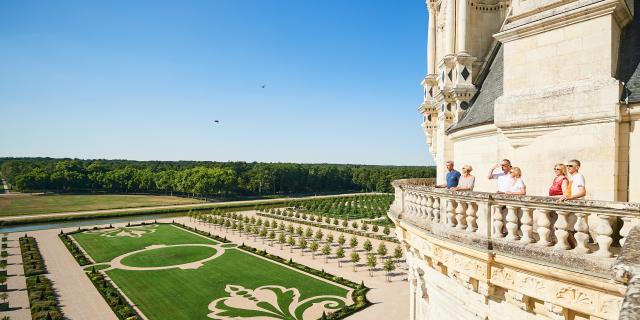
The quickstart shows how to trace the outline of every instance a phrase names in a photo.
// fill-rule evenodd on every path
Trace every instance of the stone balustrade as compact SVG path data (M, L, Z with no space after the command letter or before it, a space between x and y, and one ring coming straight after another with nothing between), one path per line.
M640 204L589 200L578 200L562 202L550 197L522 196L478 192L452 191L431 186L432 180L414 179L394 180L395 200L390 209L389 215L396 221L403 220L436 236L470 245L498 251L515 256L556 264L564 265L569 268L579 265L582 271L603 274L609 273L612 264L633 227L640 224Z

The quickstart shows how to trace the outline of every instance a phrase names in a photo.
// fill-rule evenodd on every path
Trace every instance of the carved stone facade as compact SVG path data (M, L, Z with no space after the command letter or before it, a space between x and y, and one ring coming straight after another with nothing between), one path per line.
M424 100L418 110L424 117L423 127L429 147L438 169L438 182L444 181L444 161L454 160L459 168L463 164L473 165L476 176L476 191L495 191L495 182L483 179L490 167L506 157L522 169L529 194L545 196L553 178L553 164L575 158L582 161L581 171L587 178L588 198L613 201L640 201L640 179L632 179L640 175L640 130L635 129L640 123L640 87L629 86L640 77L640 71L636 71L640 54L637 37L640 26L634 19L634 0L434 0L427 3L429 17L427 74L422 82L424 89Z
M637 286L631 287L638 263L637 252L640 229L640 204L599 201L587 201L560 203L548 198L514 196L475 192L455 192L427 186L417 179L395 181L396 196L388 214L396 226L396 235L404 246L409 270L410 298L410 319L564 319L619 319L623 300L629 305L637 305L637 300L625 296L628 284L631 294L637 294ZM627 276L614 277L614 266Z

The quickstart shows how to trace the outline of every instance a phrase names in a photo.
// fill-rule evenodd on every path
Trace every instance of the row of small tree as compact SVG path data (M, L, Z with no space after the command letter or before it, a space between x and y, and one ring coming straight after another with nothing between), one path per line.
M291 253L297 246L302 256L307 249L312 253L312 259L315 259L317 252L322 253L325 264L333 253L340 268L346 255L345 248L348 241L342 232L336 239L333 233L326 233L319 227L315 231L310 227L294 226L291 222L287 225L282 221L278 222L274 219L265 219L253 217L249 217L239 213L231 212L225 213L214 209L210 214L199 212L191 212L188 217L193 221L229 231L239 234L248 238L252 237L254 242L261 238L263 245L267 240L272 247L276 241L280 246L280 250L283 250L285 245L289 246ZM403 252L401 246L396 246L392 255L387 257L388 249L385 243L381 242L374 253L371 239L366 239L362 244L362 248L366 253L366 263L371 277L381 258L383 267L388 281L390 280L390 273L395 270L397 259L403 258ZM358 252L359 240L355 235L349 239L348 246L351 250L349 260L353 265L353 270L357 272L357 266L362 258Z
M371 223L365 220L360 223L357 221L352 221L349 224L349 220L345 218L341 220L334 217L310 214L304 212L300 212L292 208L278 209L280 208L271 208L263 209L259 207L258 212L262 211L269 214L273 214L279 216L300 219L308 221L329 224L337 226L341 225L344 228L348 228L350 224L353 229L359 229L363 231L371 231L376 233L379 232L380 228L377 224ZM391 230L388 225L383 226L383 234L387 236L389 235Z

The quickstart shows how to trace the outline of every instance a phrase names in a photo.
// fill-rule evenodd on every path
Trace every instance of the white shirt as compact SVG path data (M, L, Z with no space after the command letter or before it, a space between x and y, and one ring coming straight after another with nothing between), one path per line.
M575 174L571 176L571 195L574 195L578 194L580 190L579 187L586 187L586 184L585 179L583 175L579 173L575 173Z
M491 176L492 179L497 179L497 186L498 192L509 192L513 183L513 179L511 173L506 173L503 171L499 171L498 173L494 172Z
M523 188L525 188L525 184L522 178L518 178L515 182L514 184L513 181L509 189L509 192L518 192Z

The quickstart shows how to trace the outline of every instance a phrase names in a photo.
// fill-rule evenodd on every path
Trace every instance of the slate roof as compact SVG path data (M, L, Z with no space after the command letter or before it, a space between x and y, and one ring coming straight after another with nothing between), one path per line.
M628 99L628 103L640 102L640 0L634 0L634 19L621 31L621 39L618 66L616 74L617 79L625 83L624 89L621 98L622 102Z
M499 42L493 50L489 70L485 74L483 79L479 78L480 87L471 101L471 105L468 111L463 115L459 121L447 129L447 135L460 130L481 125L493 123L494 119L494 101L503 94L503 48Z

